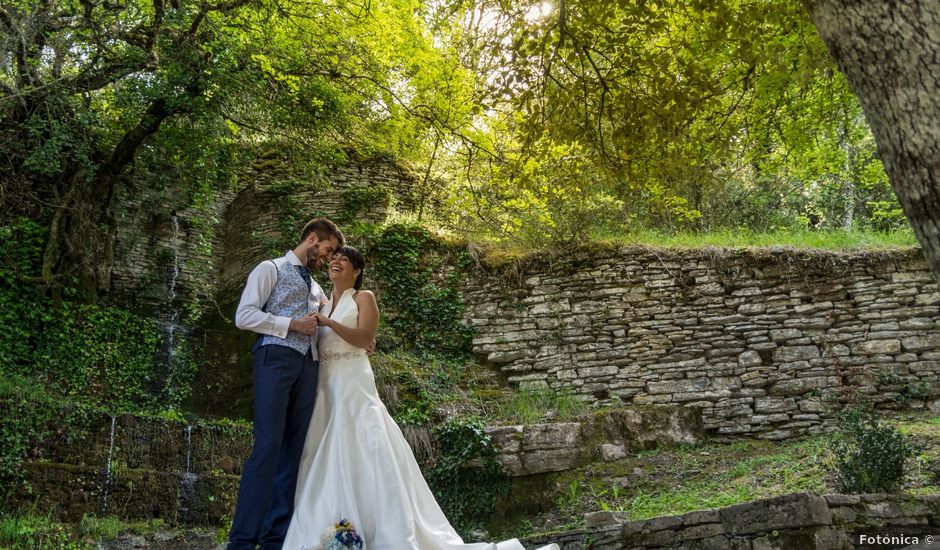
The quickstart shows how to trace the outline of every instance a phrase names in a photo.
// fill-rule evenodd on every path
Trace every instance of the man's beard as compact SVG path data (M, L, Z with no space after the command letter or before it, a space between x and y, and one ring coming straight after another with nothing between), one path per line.
M320 269L323 263L317 249L308 251L307 256L307 260L305 264L308 269L312 271Z
M310 258L309 257L306 263L307 268L312 271L320 269L322 266L322 262L318 255L314 257Z

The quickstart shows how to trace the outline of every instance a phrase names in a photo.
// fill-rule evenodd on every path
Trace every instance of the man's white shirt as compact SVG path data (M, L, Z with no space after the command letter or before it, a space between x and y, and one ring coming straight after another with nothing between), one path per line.
M261 310L268 300L277 280L277 268L272 261L263 261L255 267L249 275L235 315L235 323L238 328L285 339L289 331L290 318L276 316ZM308 296L308 312L317 312L320 306L326 299L325 294L320 286L312 279L310 292ZM292 251L288 251L284 256L291 265L298 266L304 265Z

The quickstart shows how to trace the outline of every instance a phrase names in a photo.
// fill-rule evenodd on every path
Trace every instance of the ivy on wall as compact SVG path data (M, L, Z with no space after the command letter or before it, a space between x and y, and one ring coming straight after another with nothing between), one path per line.
M36 344L36 327L50 320L49 301L43 287L23 280L24 274L37 273L40 268L42 252L49 230L30 219L22 218L0 227L0 295L0 373L5 373L31 361Z
M0 502L0 511L6 510L10 494L19 490L27 480L22 465L27 460L42 460L47 449L59 445L67 446L87 440L92 407L79 403L64 404L34 382L17 376L5 375L0 380L0 424Z
M367 261L366 272L381 292L380 301L382 316L378 341L380 347L424 364L426 368L393 368L387 373L399 387L396 419L400 422L420 424L433 422L430 406L435 394L447 394L446 386L459 384L461 359L470 354L471 332L461 321L464 306L457 291L464 271L471 263L469 255L439 242L423 227L402 223L380 227L357 227ZM439 453L436 460L425 472L435 496L453 525L466 537L471 530L481 527L492 515L497 501L508 492L509 478L495 456L495 449L486 433L484 419L457 415L432 429ZM388 363L391 356L382 353L383 363ZM442 378L436 382L423 377Z
M507 494L510 486L509 478L496 458L496 451L490 438L486 433L483 419L476 417L455 417L435 429L435 437L440 448L440 457L427 474L429 484L446 515L457 529L465 535L471 530L479 527L492 516L497 500Z
M178 408L188 395L196 367L184 341L174 347L172 365L167 364L166 335L154 320L121 308L71 302L68 292L59 300L48 296L44 286L23 278L21 274L33 272L40 260L45 230L30 220L20 220L0 227L0 233L8 238L0 239L0 331L0 376L7 378L17 377L39 383L45 392L68 400L118 410L151 412Z
M466 266L465 252L459 252L455 268L445 272L443 257L447 252L435 241L427 230L419 226L404 224L393 224L364 235L365 253L371 264L371 273L381 292L381 303L383 314L379 345L386 349L398 348L437 352L449 355L466 355L469 351L471 331L460 322L463 307L457 288L460 268Z
M344 161L345 155L342 150L333 148L297 149L297 144L283 143L273 143L262 146L256 153L258 157L251 165L250 171L241 177L246 184L256 186L263 191L264 201L270 203L277 215L276 235L253 235L269 256L277 257L296 246L302 229L311 218L324 215L322 211L310 208L301 198L304 194L332 192L332 186L324 174L331 168Z

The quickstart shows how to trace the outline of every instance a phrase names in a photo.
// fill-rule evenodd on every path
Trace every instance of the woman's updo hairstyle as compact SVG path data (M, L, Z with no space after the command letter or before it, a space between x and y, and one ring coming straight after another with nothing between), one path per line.
M360 270L360 272L354 284L354 289L359 290L362 286L365 263L364 257L360 251L351 246L343 246L336 250L335 255L341 255L346 257L354 268Z

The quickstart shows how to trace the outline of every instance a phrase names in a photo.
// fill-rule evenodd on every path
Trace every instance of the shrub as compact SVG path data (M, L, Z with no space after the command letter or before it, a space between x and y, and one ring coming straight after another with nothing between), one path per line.
M497 500L508 493L509 478L496 458L496 450L486 432L482 419L475 417L455 417L434 430L440 452L436 465L428 472L428 481L445 513L457 530L465 535L492 516Z
M872 413L852 410L842 418L842 438L836 443L835 450L837 475L842 490L849 493L892 492L898 490L903 482L907 461L914 456L916 449L903 435L890 426L885 425Z

